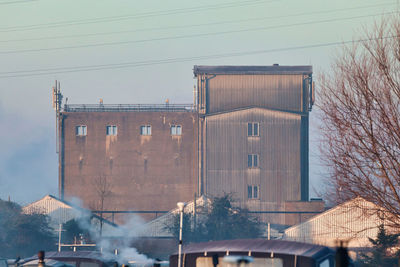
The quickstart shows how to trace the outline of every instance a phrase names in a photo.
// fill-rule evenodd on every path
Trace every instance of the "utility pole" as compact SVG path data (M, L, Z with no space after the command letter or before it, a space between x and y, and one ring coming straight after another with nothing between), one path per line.
M61 243L62 231L65 231L63 230L62 229L62 225L60 222L59 226L58 235L58 252L62 251L61 250L62 245Z
M178 254L178 267L179 267L183 266L181 264L182 243L182 239L183 221L183 216L184 208L186 204L187 203L182 202L178 202L177 204L180 214L180 220L179 237Z

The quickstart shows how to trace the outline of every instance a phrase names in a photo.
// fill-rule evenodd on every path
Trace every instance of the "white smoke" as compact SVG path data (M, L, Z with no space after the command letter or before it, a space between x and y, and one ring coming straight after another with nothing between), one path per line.
M155 261L149 258L145 255L139 253L136 248L131 247L132 243L145 229L145 221L140 216L134 215L129 216L124 225L114 226L104 221L101 233L100 232L100 221L98 217L93 217L93 214L89 210L82 208L82 200L75 198L70 201L74 206L79 207L81 213L75 218L80 228L89 232L91 237L96 244L99 251L101 251L104 258L110 260L116 260L120 264L125 264L129 262L139 262L143 265L151 264Z

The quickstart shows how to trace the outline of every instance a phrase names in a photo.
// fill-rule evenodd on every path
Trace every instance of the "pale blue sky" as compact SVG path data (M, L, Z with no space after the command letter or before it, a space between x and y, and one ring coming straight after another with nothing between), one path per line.
M314 65L314 78L318 85L317 74L324 70L328 71L337 50L341 46L325 46L303 49L281 49L352 40L359 37L363 27L371 27L380 14L397 11L397 1L349 0L345 1L303 0L279 0L273 1L251 0L240 1L236 0L213 1L153 0L144 1L124 0L26 0L0 0L0 198L5 199L9 196L13 200L23 204L36 200L49 193L57 195L58 163L55 151L55 116L51 103L51 88L56 79L60 81L63 94L69 98L69 103L97 103L101 97L105 103L163 103L167 97L171 103L191 103L194 81L192 71L193 65L269 65L276 63L283 65ZM320 190L322 186L321 179L326 170L320 165L318 147L318 122L315 109L311 114L310 161L310 185ZM275 50L282 50L231 57L210 57L203 59L189 59L193 57L217 55L228 53ZM145 66L109 69L110 64L146 61ZM92 71L78 71L82 66L105 65L107 69ZM184 58L178 62L167 64L157 64L160 60ZM21 72L48 69L42 72ZM316 195L311 188L311 197ZM78 48L60 48L82 46Z

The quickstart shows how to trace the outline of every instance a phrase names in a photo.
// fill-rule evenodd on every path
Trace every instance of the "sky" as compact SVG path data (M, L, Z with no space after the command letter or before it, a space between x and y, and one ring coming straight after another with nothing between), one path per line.
M392 14L398 10L398 1L352 0L244 0L200 1L178 0L84 0L0 0L0 199L10 199L23 205L39 199L48 194L58 195L58 157L56 151L55 113L51 102L51 88L56 80L60 81L62 93L70 104L95 104L102 98L105 104L122 104L126 103L159 104L169 99L170 103L193 103L193 65L271 65L275 63L282 65L312 65L318 94L318 75L331 70L331 65L345 42L359 39L364 29L369 29L385 14ZM322 191L327 170L320 159L319 145L320 141L318 109L314 108L310 115L310 197L316 197Z

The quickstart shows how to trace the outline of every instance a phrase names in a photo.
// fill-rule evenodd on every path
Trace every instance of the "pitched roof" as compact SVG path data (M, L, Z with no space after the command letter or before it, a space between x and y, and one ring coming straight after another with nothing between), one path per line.
M335 246L340 241L349 242L348 247L366 247L371 245L368 238L375 238L377 234L379 225L383 223L382 217L379 214L379 210L383 212L385 211L373 203L366 200L360 197L357 197L334 207L324 212L312 217L306 221L297 225L292 226L285 230L284 239L289 240L293 240L330 246Z
M356 198L350 200L333 207L323 212L318 214L299 224L291 226L285 230L285 234L287 232L293 231L292 230L300 227L303 225L309 224L311 222L318 220L334 213L337 212L344 213L340 211L344 208L349 208L360 207L361 205L367 207L367 206L372 207L377 207L376 205L360 197L356 197Z
M150 237L172 237L172 235L166 228L167 225L171 225L175 216L179 214L179 210L180 209L176 208L163 215L147 223L144 228L145 230L140 233L141 236ZM211 200L204 196L202 196L196 199L196 206L205 206L210 204ZM194 201L186 203L185 209L185 213L193 213L195 208Z
M45 214L49 216L53 225L57 225L68 221L75 218L80 217L85 214L99 221L102 220L104 224L108 225L112 227L118 227L118 225L107 220L97 215L93 214L90 210L82 208L78 205L58 198L52 195L47 195L39 200L34 202L27 205L22 208L23 212L28 214L37 213Z

